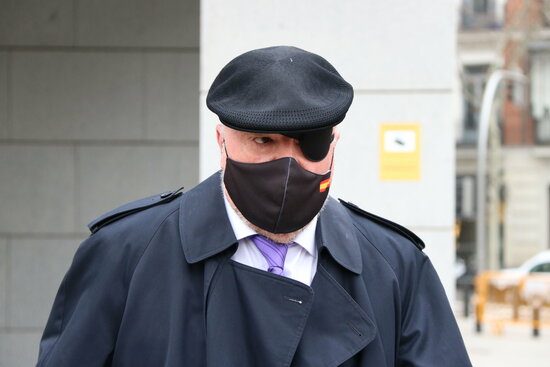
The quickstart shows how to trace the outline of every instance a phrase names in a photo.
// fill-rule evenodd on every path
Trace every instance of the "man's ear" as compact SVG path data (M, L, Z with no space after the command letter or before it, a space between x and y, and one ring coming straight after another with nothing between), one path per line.
M216 137L219 148L222 150L223 144L223 133L222 128L223 130L223 125L221 124L217 124L216 127Z
M334 138L333 140L335 144L337 143L341 136L340 131L335 127L334 126L333 132Z
M216 127L216 137L218 145L220 149L220 167L223 171L225 169L226 157L225 153L225 149L223 149L224 142L223 129L223 125L219 124Z

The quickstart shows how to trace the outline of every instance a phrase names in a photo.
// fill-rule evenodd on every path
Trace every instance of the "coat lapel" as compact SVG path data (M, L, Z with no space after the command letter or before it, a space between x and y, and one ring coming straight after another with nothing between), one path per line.
M358 241L355 234L357 233L347 212L334 199L329 199L319 218L316 240L319 256L319 262L312 286L314 297L312 308L301 342L298 348L292 366L338 366L355 355L375 339L377 332L370 303L365 295L361 294L368 302L362 302L362 306L353 298L359 296L349 292L341 285L346 284L356 284L362 270L362 259ZM331 274L337 275L338 281Z
M204 299L207 360L207 366L235 365L244 366L337 366L352 357L371 342L377 336L371 309L361 301L361 306L342 285L356 282L361 275L363 263L355 229L348 213L331 197L319 217L316 236L316 243L320 259L316 275L311 287L290 279L281 277L237 263L230 259L237 242L227 216L220 187L220 176L219 171L182 197L180 209L180 235L186 260L191 264L204 261Z
M204 299L207 366L255 366L276 367L289 366L299 343L309 315L313 299L313 291L310 287L299 282L240 264L230 259L237 242L227 216L220 186L220 176L218 172L183 196L180 205L180 235L186 260L191 264L204 262Z
M319 264L312 286L315 294L311 312L304 333L293 362L293 366L338 366L353 356L368 345L376 336L376 327L370 316L362 309L346 291L327 271L323 266Z
M212 282L207 307L207 366L213 367L224 366L248 366L279 367L290 366L306 325L313 301L313 292L310 286L229 260L220 264L216 275Z
M220 187L221 183L220 173L218 172L211 176L202 183L183 195L180 204L180 235L184 254L188 263L196 263L222 252L238 242L237 241L226 213L225 205L223 199L223 194Z

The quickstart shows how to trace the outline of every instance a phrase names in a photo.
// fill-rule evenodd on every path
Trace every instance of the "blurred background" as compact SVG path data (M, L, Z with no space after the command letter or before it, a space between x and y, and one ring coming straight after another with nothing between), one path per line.
M32 366L36 361L40 337L58 287L79 243L88 236L87 223L101 214L127 202L182 186L189 189L220 168L214 128L218 121L203 103L210 85L221 68L234 57L251 49L276 45L292 45L323 55L355 88L355 100L341 128L342 136L335 158L336 174L331 194L352 201L367 210L403 224L423 238L455 311L475 366L548 365L550 358L550 324L546 322L550 292L543 279L531 287L517 280L527 274L550 272L550 257L543 252L550 248L550 0L461 0L318 1L124 0L0 0L0 367ZM475 274L487 274L478 280L474 292Z

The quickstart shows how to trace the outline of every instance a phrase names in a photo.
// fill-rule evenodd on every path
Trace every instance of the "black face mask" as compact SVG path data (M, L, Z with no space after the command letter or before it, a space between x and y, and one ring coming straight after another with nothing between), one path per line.
M311 221L320 211L328 195L331 171L321 175L309 171L301 167L293 157L287 157L262 163L248 163L238 162L227 157L224 175L224 183L230 197L243 216L254 225L271 233L289 233L301 229Z

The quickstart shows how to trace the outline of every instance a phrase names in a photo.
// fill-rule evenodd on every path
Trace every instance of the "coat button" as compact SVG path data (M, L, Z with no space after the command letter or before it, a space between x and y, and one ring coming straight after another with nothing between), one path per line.
M171 191L167 191L169 192L165 192L161 194L160 193L160 198L163 199L169 197L171 195L172 195L173 192Z

